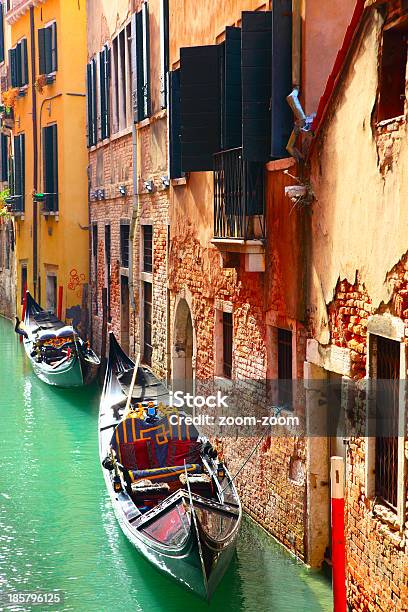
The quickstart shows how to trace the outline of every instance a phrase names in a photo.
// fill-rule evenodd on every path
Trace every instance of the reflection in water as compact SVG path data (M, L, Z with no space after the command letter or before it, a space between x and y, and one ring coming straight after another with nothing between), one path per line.
M65 594L64 605L58 607L58 612L122 612L126 610L149 612L179 612L184 609L200 612L307 611L331 610L330 588L320 576L308 571L251 522L244 521L238 545L237 555L209 606L171 580L161 575L136 553L119 528L106 491L98 460L97 422L98 390L94 388L79 390L60 390L51 388L36 379L12 330L12 324L0 319L0 593L15 590L61 591ZM15 606L14 610L23 612L25 606Z

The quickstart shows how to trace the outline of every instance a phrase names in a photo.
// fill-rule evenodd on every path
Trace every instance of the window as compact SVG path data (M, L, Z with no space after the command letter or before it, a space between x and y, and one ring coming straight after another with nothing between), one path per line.
M375 495L393 510L397 511L398 493L398 437L389 435L384 438L384 425L390 434L389 430L398 427L399 403L400 350L400 343L377 335L373 340L376 345L377 356L376 367L377 388L376 401L376 420L377 434L375 448Z
M57 278L55 274L47 274L46 279L46 308L48 312L55 314L57 309Z
M9 137L5 134L1 132L0 139L0 154L1 158L0 163L0 182L7 182L9 179Z
M42 75L47 75L56 72L58 67L57 56L57 25L55 22L46 27L38 30L39 61L39 73Z
M92 59L91 61L87 66L87 109L88 131L88 147L96 146L97 140L97 72L96 59Z
M143 353L143 360L147 365L151 365L152 353L152 284L148 282L143 282Z
M98 226L96 223L92 225L92 249L94 272L94 282L95 288L93 293L94 301L94 309L96 316L98 313Z
M131 64L131 26L129 23L114 39L112 45L112 126L113 132L121 131L131 124L132 120Z
M110 136L110 62L111 52L108 46L106 45L99 55L100 94L100 136L102 140Z
M106 276L107 294L108 316L108 320L111 321L111 229L110 225L105 225L105 268Z
M18 212L24 212L25 196L25 134L21 134L14 137L14 169L13 192L13 209Z
M162 109L167 107L167 83L169 67L169 0L161 0L161 12L160 35L161 66L161 85L160 89L161 97L161 107Z
M121 223L120 228L120 239L121 261L121 266L125 268L129 268L129 241L130 227L128 223Z
M292 387L292 332L284 329L278 329L278 400L279 406L283 406L287 409L292 409L292 396L293 392Z
M28 265L24 264L21 267L21 305L23 305L24 304L25 296L27 289L27 283L28 279L27 272L27 266Z
M56 124L43 128L42 134L43 142L43 168L44 176L43 185L45 196L45 210L49 212L58 212L58 135L57 126Z
M132 31L133 53L132 57L133 71L133 102L134 118L136 122L141 121L151 115L150 73L150 49L149 26L149 16L147 3L142 3L142 10L134 14L132 22Z
M4 12L3 3L0 3L0 63L5 61L5 50L4 31Z
M148 273L152 273L153 269L153 225L144 225L143 228L143 271Z
M378 118L379 121L393 118L404 114L405 94L405 77L406 75L408 28L406 24L404 28L399 29L395 28L389 29L384 31L383 36L381 60L379 78L379 95Z
M225 378L232 378L232 366L233 344L233 320L232 313L227 312L223 312L223 317L222 321L223 325L223 374Z
M11 86L18 88L28 85L29 80L28 77L28 62L27 43L27 39L24 38L13 48L9 50L9 58L10 80Z

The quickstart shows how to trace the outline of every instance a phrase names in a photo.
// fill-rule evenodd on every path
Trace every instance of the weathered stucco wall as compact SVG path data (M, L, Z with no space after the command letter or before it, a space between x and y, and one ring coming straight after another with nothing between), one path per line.
M303 20L303 37L302 44L303 52L302 56L303 62L303 86L302 91L305 104L305 112L309 114L316 112L319 100L335 60L337 53L340 48L348 25L351 19L355 5L355 0L332 0L323 4L320 0L303 0L302 16Z
M315 310L312 314L316 337L322 344L329 341L327 305L332 300L338 277L354 283L357 269L361 272L374 309L391 298L392 284L387 281L387 274L407 251L408 209L406 205L408 194L408 183L405 172L408 162L408 141L405 136L407 128L393 123L382 129L384 133L375 137L371 124L378 83L377 65L382 19L378 12L371 11L358 46L343 79L341 90L332 104L331 113L324 130L315 146L311 167L311 180L316 199L312 208L312 263L310 273L311 292L309 299ZM390 153L389 146L395 154L389 164L384 164L384 160Z

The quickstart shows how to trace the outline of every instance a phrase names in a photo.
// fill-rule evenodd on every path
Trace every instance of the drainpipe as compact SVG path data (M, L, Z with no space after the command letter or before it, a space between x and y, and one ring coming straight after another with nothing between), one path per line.
M30 13L31 60L32 87L31 85L32 95L32 114L33 136L33 187L35 194L38 190L38 144L37 121L37 110L35 82L36 78L36 67L35 58L36 58L35 37L34 7L30 6ZM40 296L37 294L38 288L38 203L33 200L33 282L34 296L36 300L40 301Z
M129 290L130 304L132 309L134 328L134 352L135 350L135 323L136 311L135 294L134 271L134 241L139 208L138 177L138 158L137 141L138 141L136 124L133 121L132 132L133 160L133 200L132 215L129 236Z

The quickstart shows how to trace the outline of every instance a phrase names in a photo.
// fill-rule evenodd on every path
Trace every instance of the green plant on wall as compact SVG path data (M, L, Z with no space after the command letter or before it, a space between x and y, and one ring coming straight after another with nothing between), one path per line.
M4 218L9 219L10 217L10 213L7 207L6 200L10 195L10 191L8 188L3 190L0 193L0 218Z

